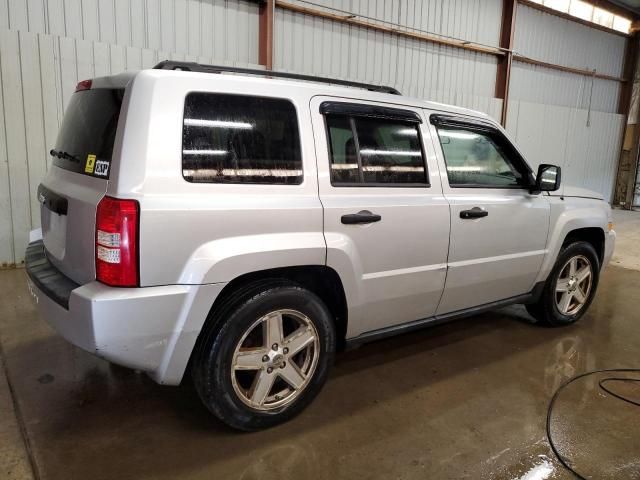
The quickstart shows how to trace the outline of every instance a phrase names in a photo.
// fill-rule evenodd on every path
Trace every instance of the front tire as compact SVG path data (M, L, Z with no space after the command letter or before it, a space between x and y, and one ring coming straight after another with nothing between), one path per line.
M546 282L540 299L535 303L526 305L528 312L541 324L549 326L562 326L572 324L582 317L592 302L598 285L600 268L598 256L593 246L589 242L579 241L570 244L561 250L555 265Z
M193 365L194 384L202 401L212 413L231 427L247 431L265 429L287 421L302 411L321 390L335 356L335 331L329 310L317 295L297 285L278 281L270 282L263 281L245 290L217 312L197 349Z

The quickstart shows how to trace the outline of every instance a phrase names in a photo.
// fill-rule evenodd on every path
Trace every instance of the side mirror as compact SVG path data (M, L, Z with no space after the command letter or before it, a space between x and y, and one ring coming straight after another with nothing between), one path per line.
M537 193L545 191L556 191L560 188L561 180L561 167L548 164L541 164L538 168L535 184L531 191L533 193Z

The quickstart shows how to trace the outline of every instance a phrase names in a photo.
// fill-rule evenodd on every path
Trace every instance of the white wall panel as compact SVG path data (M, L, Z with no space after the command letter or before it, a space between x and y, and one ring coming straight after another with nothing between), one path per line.
M518 101L512 101L509 105L507 130L520 148L530 164L535 168L541 163L549 163L562 166L562 184L587 188L602 193L607 201L611 200L624 123L624 116L610 113L598 112L560 106Z
M29 229L39 226L39 209L35 201L35 189L51 161L47 153L54 143L66 105L78 80L133 69L149 67L164 59L257 66L258 48L258 4L247 0L0 0L0 104L5 109L0 112L0 264L21 263ZM497 59L492 56L415 40L277 9L275 17L274 66L278 69L394 86L407 95L473 108L499 119L503 101L494 98ZM610 198L622 129L622 117L616 114L619 83L596 79L590 95L590 78L516 63L512 72L508 128L533 164L548 162L563 165L565 182L596 189ZM502 0L315 0L313 2L400 25L401 29L426 31L488 45L498 45ZM611 75L621 75L625 39L519 6L516 27L516 51L533 58L581 68L592 68Z
M5 130L6 134L4 146L7 164L9 200L9 210L11 214L10 225L12 249L14 250L26 244L27 234L32 224L31 219L30 196L28 187L29 181L29 170L26 152L25 113L23 101L22 74L20 64L20 48L18 32L6 30L0 32L0 73L2 81ZM4 224L0 228L6 229L8 225ZM0 186L6 182L0 180ZM2 258L1 263L8 261ZM10 264L13 256L8 260Z
M564 106L576 108L589 109L589 104L593 110L612 113L617 112L620 82L595 78L524 63L513 62L509 94L510 99Z
M576 68L590 70L595 69L600 73L616 76L620 76L622 72L626 38L620 35L606 32L544 12L520 4L517 9L514 44L514 50L519 54L547 62Z
M183 52L162 51L121 44L113 44L55 35L0 28L0 105L5 106L0 112L0 266L22 262L30 230L39 226L39 205L36 199L36 189L51 163L47 152L53 147L65 108L79 80L131 70L151 67L163 59L198 61L205 63L229 63L256 68L261 68L254 63L238 61L239 56L250 54L247 42L234 43L232 38L226 38L231 57L225 57L223 48L209 49L222 57L200 56ZM73 2L65 2L73 8Z
M516 16L514 47L516 53L541 61L586 70L595 70L600 73L621 78L622 74L626 42L626 38L620 35L606 32L519 4ZM591 92L591 78L581 75L515 62L511 78L510 99L588 109L611 113L617 112L620 83L612 80L597 79L593 80L593 91Z
M0 28L64 36L75 39L95 40L106 43L225 59L232 62L257 63L258 47L258 3L245 0L0 0Z
M276 69L299 72L322 76L341 78L396 87L404 94L439 101L443 98L465 98L465 104L496 105L488 100L493 98L497 65L497 59L491 55L466 51L456 48L405 38L360 27L341 24L330 20L277 9L275 19L274 64ZM488 113L495 112L493 107Z
M11 186L9 178L9 170L6 129L4 112L0 117L0 267L14 262L14 257L15 244L13 236L13 221L12 217L13 213L12 205ZM3 46L7 41L4 37L6 30L0 29L0 60L2 60ZM4 105L4 89L2 84L0 84L0 105ZM2 77L2 62L0 61L0 82ZM0 11L0 21L3 19Z
M314 5L298 0L287 0L292 3L307 7L315 8L319 5L352 13L361 17L364 21L383 24L387 22L397 24L408 30L419 30L494 46L498 45L499 39L502 2L494 0L312 0Z

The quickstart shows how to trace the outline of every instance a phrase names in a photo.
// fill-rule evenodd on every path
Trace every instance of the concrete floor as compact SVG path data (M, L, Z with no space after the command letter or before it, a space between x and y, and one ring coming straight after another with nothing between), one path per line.
M204 410L191 387L160 387L141 374L110 365L67 344L36 317L21 270L0 272L0 399L0 477L11 479L129 479L211 479L333 478L384 479L466 478L521 479L571 478L554 457L545 438L546 407L552 394L565 379L584 371L601 368L638 367L640 277L640 250L635 247L640 236L640 213L615 212L620 244L613 264L603 274L597 296L587 315L576 325L558 330L532 326L522 307L513 307L376 343L340 355L326 386L314 403L294 421L266 432L239 434L224 427ZM552 430L562 454L571 457L575 467L588 477L604 479L640 478L640 416L637 409L599 392L595 376L572 384L558 399Z

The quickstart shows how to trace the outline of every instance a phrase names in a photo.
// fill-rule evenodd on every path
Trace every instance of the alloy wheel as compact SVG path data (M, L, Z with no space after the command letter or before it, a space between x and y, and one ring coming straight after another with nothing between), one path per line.
M255 410L266 411L282 407L294 401L304 390L312 378L316 368L320 351L318 333L312 321L298 310L282 309L267 313L251 325L236 346L233 356L231 371L232 384L235 392L241 401Z
M588 300L591 291L593 280L593 268L591 263L584 255L577 255L568 260L561 270L557 280L555 292L556 296L556 305L561 314L571 316L577 314L584 306Z

